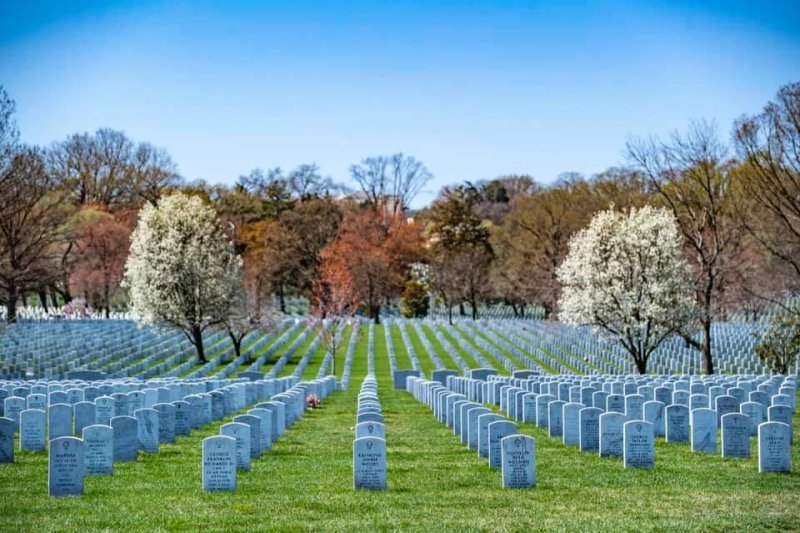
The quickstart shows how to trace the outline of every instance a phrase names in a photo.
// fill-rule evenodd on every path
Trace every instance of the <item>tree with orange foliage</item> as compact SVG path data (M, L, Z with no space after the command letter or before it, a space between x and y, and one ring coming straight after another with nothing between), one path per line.
M321 318L319 328L326 351L331 357L331 374L336 376L336 353L342 342L345 328L358 309L359 305L358 295L350 271L344 267L343 262L323 262L320 268L319 276L314 282L312 290L312 311Z
M313 311L323 319L333 316L351 315L355 313L360 304L358 292L351 273L344 261L326 261L321 265L319 276L314 282L312 293L312 301Z
M381 306L390 298L399 296L403 289L411 264L421 256L421 236L417 225L400 214L392 214L369 208L359 210L349 215L343 222L336 237L322 252L322 264L320 280L328 294L338 295L340 301L360 302L365 308L367 316L378 323Z
M121 212L116 216L105 211L93 208L86 208L80 213L78 224L78 237L75 243L75 267L72 273L72 285L86 296L86 300L96 308L104 310L106 318L110 316L111 299L120 286L124 275L124 269L129 250L130 238L135 220L135 214Z

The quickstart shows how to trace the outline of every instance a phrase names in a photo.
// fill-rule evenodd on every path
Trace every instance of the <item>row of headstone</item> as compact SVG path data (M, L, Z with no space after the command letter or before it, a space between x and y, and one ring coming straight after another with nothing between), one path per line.
M349 389L350 378L352 369L352 365L355 358L355 352L359 336L360 327L360 323L356 321L353 323L350 336L348 343L342 375L340 386L343 391Z
M207 405L210 395L235 385L243 385L235 391L234 396L227 399L227 410L239 409L259 398L265 399L287 390L299 381L295 376L268 380L247 378L234 379L175 380L171 379L142 382L137 380L111 380L98 383L74 382L0 382L0 415L11 418L18 429L21 411L28 409L37 409L47 411L58 405L57 411L65 415L51 415L57 419L66 418L66 411L62 405L70 405L75 425L69 434L79 435L85 421L97 416L98 422L107 424L112 416L131 416L135 410L142 408L153 408L156 404L183 401L189 396L200 396ZM320 387L323 380L312 380L310 385L315 390ZM215 411L223 407L221 401L213 402ZM194 413L204 416L205 409L198 407ZM53 438L64 435L53 434ZM67 421L61 426L66 427Z
M475 452L479 460L486 460L491 469L502 469L502 484L504 488L526 488L536 486L535 441L531 436L519 434L517 425L479 403L468 400L465 395L454 391L446 387L438 380L425 380L411 375L407 380L406 388L416 399L430 408L437 419L451 429L454 433L469 450Z
M386 490L388 485L387 478L387 465L385 431L383 414L378 395L378 385L373 374L368 374L361 386L357 401L357 410L355 432L355 438L353 442L353 484L355 489L376 490Z
M250 472L251 462L272 449L273 444L296 422L302 418L307 408L307 397L312 394L322 401L337 389L335 376L329 376L323 379L297 383L287 390L273 396L267 401L258 403L244 414L234 416L231 422L220 426L220 435L205 438L202 443L202 487L205 492L232 491L236 489L238 471Z
M252 427L265 420L260 437L268 449L267 437L271 438L271 421L280 415L281 423L276 423L276 435L302 415L309 390L324 398L335 389L335 378L331 377L302 384L294 384L295 378L281 378L269 387L267 383L234 382L207 393L191 394L173 403L156 403L152 407L134 408L145 404L147 396L143 391L113 393L112 397L100 396L91 402L83 401L72 404L43 405L43 409L25 409L19 413L19 423L10 418L0 418L0 462L14 462L14 434L19 428L21 450L44 451L49 440L51 480L50 495L57 496L82 494L85 475L111 475L114 461L135 461L139 451L157 453L160 443L174 442L176 435L188 435L192 430L213 420L217 420L264 399L263 394L271 390L286 390L272 397L275 413L257 407L235 423L249 422ZM191 383L193 387L206 387L206 383ZM76 461L73 455L79 451L83 455Z
M636 380L657 379L649 377L603 383L602 388L585 376L530 376L526 379L491 375L485 383L482 379L451 377L447 378L448 388L465 394L468 399L476 399L499 405L501 410L513 419L531 423L547 430L550 437L560 438L566 445L578 445L581 451L622 458L625 468L653 468L655 458L655 437L665 437L667 442L690 442L692 451L703 453L717 453L717 428L721 427L722 457L750 457L750 435L762 435L761 426L765 423L783 425L765 427L763 435L769 435L771 446L759 436L759 456L772 467L759 467L761 471L789 470L793 402L795 383L793 378L772 377L759 380L748 376L733 383L730 389L755 389L750 392L750 401L738 402L744 395L717 386L671 378L663 379L658 387L637 384ZM684 392L688 395L693 387L697 393L691 396L703 399L692 407L679 402L664 403ZM707 408L710 398L699 393L702 386L712 391L717 387L723 391L714 396L716 410ZM646 401L648 391L652 398L662 398ZM674 383L673 390L665 386Z
M140 368L155 367L175 355L185 355L184 350L192 347L179 333L155 329L139 328L131 321L85 321L34 323L21 321L5 329L0 338L0 378L15 379L26 379L30 377L102 379L104 374L109 377L119 377Z

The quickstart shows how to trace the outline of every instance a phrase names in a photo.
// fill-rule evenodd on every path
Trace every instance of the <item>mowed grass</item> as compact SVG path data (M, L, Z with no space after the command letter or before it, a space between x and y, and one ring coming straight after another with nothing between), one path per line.
M201 438L218 433L221 422L213 423L161 449L160 454L140 454L137 463L115 463L115 476L87 478L85 496L54 499L47 496L47 454L17 452L17 463L0 465L0 531L392 531L517 531L540 530L591 531L751 531L800 529L800 434L795 430L792 474L758 474L755 449L751 460L724 460L718 456L691 454L688 445L657 443L655 471L624 470L620 461L583 453L549 437L540 429L523 423L519 430L536 438L537 487L527 490L503 490L499 470L492 470L407 392L392 390L386 349L376 350L375 367L386 424L389 490L381 493L352 490L352 449L357 395L367 367L366 328L357 345L349 390L336 392L317 410L309 412L254 464L251 472L239 474L236 492L205 494L201 489ZM337 372L343 368L343 351L337 353ZM376 331L376 349L382 335Z

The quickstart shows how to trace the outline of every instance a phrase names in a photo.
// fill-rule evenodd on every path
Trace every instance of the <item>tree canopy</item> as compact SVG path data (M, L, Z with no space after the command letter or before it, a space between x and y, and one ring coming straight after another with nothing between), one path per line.
M141 211L138 224L133 234L125 274L125 285L129 288L132 309L143 322L154 325L167 325L181 329L195 346L199 361L205 362L202 334L207 328L221 324L230 316L239 293L241 272L239 259L234 253L232 244L220 229L216 213L198 198L176 193L161 199L156 206L146 205Z
M618 340L631 355L640 373L646 373L649 356L668 337L683 330L692 319L694 307L689 289L691 282L690 269L683 256L679 229L673 215L666 210L647 207L632 209L626 213L610 210L598 213L587 227L574 235L570 241L568 254L556 273L563 286L560 302L560 318L567 323L592 326Z

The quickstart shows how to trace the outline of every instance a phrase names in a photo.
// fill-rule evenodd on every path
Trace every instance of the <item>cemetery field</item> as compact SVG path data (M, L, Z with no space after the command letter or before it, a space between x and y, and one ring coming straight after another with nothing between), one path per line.
M239 473L235 492L204 493L201 488L201 439L218 434L220 425L232 419L213 422L170 444L162 444L158 454L140 453L137 462L115 463L113 476L86 477L83 497L49 498L47 454L17 451L15 464L0 465L0 531L158 531L165 530L246 531L459 530L509 531L551 529L622 531L677 530L751 531L800 528L800 417L795 413L791 474L758 474L756 438L752 438L752 459L728 459L690 452L689 444L657 442L655 470L624 470L621 459L601 458L595 453L583 453L531 424L519 423L520 432L535 437L537 482L535 489L503 490L500 470L492 470L408 392L392 390L390 343L398 369L412 361L396 325L387 332L382 325L374 329L374 361L386 431L388 471L388 492L352 490L352 448L359 387L368 371L368 336L364 330L355 343L348 390L333 392L318 410L310 411L253 464L251 473ZM304 352L311 354L302 377L310 379L317 374L324 354L305 340L290 354L289 370ZM436 367L413 330L408 338L420 366L426 373ZM345 345L336 355L337 374L341 379L345 364ZM431 345L441 359L448 355L438 342ZM455 343L457 339L448 332L444 342ZM487 350L474 351L484 358L492 357Z

